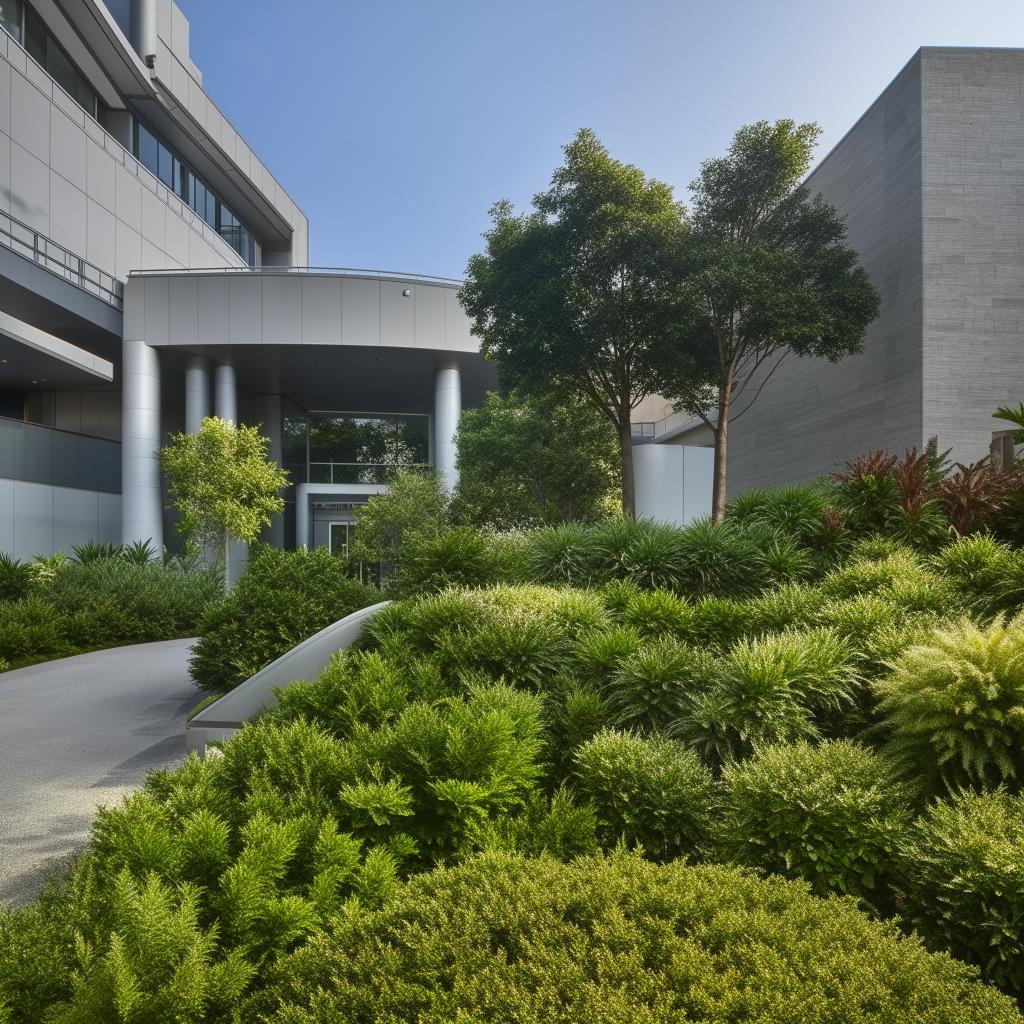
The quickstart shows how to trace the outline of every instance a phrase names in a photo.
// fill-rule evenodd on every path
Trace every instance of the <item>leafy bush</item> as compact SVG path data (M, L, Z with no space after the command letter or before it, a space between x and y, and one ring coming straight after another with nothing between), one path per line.
M936 569L953 582L958 591L968 596L971 608L983 614L1017 610L1024 595L1024 569L1020 553L984 534L960 538L936 554L933 559Z
M844 902L817 900L795 882L756 879L732 867L692 867L679 863L655 866L625 852L563 864L549 858L532 860L492 852L460 866L416 878L387 906L371 913L343 915L331 933L319 936L279 965L272 978L272 992L250 1008L249 1020L262 1008L276 1024L346 1021L544 1021L553 1024L746 1020L798 1024L841 1020L846 1024L918 1024L923 1021L965 1024L1019 1024L1022 1018L1009 998L976 983L974 971L944 956L926 953L916 940L899 938L891 926L872 921Z
M532 561L535 576L541 583L566 583L574 585L586 585L590 583L595 559L592 540L593 530L582 523L571 522L536 530L527 536L527 552Z
M598 818L598 835L609 846L622 838L630 845L639 844L655 859L669 859L702 846L708 833L716 797L716 788L708 771L690 750L669 738L608 730L601 733L579 747L575 755L575 777L580 794L596 806Z
M514 536L490 535L469 527L456 527L447 529L433 537L414 537L405 546L395 585L396 593L403 596L434 592L453 586L480 587L503 583L514 583L528 578L527 557L521 542Z
M681 644L670 636L658 636L625 656L619 661L605 690L608 703L619 725L655 729L667 727L678 717L681 709L694 694L707 688L715 670L715 659L707 652Z
M1018 995L1024 992L1024 859L1024 796L997 791L984 794L960 794L951 802L937 801L912 828L902 848L904 912L909 922L932 947L950 951L955 956L978 965L986 979Z
M738 524L755 524L778 531L801 546L830 557L840 552L843 546L843 530L837 527L831 516L837 496L835 485L827 480L809 484L751 490L740 494L729 501L726 511L726 519Z
M834 722L853 698L858 678L850 647L827 629L804 632L787 632L739 641L719 664L709 686L689 701L670 731L694 746L711 766L719 767L730 760L746 758L758 746L818 736L823 728Z
M888 736L887 748L909 777L919 779L931 790L953 792L962 787L983 788L1004 782L1018 789L1024 782L1024 615L1007 622L999 619L984 627L967 620L934 631L928 640L904 652L895 662L892 672L875 683Z
M893 764L855 743L839 739L815 746L805 742L760 748L749 761L728 766L723 774L724 808L718 832L720 853L729 861L807 881L818 895L841 893L859 897L875 909L888 909L892 862L912 816L913 792L899 778Z
M0 601L14 601L19 600L27 596L33 577L31 566L8 554L0 551Z
M229 595L211 607L201 623L200 634L189 665L198 687L215 692L230 690L299 643L339 619L380 599L377 592L349 577L344 562L322 548L289 552L262 545L253 550L248 566Z

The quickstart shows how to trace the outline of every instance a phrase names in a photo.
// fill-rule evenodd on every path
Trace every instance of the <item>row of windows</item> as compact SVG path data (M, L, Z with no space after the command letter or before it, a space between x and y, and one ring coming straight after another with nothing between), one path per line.
M207 221L250 266L257 263L256 242L251 232L219 197L143 125L135 120L134 153L141 163L156 175L188 205ZM105 125L107 108L47 29L30 5L22 0L0 0L0 26L16 39L39 64L98 122Z
M177 195L223 237L228 244L250 265L256 265L256 244L252 233L211 189L159 139L146 126L135 120L134 152L138 160L158 177Z
M100 123L105 123L106 107L60 45L53 37L30 5L21 0L0 0L0 26L16 39L37 62L71 95L88 114Z

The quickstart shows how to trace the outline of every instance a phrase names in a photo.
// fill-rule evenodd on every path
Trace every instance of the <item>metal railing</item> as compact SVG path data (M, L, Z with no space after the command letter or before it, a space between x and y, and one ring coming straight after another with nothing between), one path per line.
M227 266L207 268L177 268L161 270L132 270L128 277L205 275L209 274L312 275L328 275L390 279L415 283L436 284L461 287L465 282L461 279L412 273L362 268L347 268L304 266Z
M397 464L314 461L309 462L309 484L388 485L398 471L425 472L431 468L428 464L422 463Z
M23 256L122 311L124 284L115 277L103 271L85 259L76 255L41 233L6 213L0 211L0 243L19 255Z

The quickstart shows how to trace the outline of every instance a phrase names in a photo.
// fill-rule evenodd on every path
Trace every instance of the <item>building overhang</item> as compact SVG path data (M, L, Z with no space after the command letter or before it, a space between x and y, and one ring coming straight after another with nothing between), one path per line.
M114 377L114 367L112 363L65 340L31 325L7 313L0 311L0 390L29 390L35 387L80 386L88 384L110 384Z

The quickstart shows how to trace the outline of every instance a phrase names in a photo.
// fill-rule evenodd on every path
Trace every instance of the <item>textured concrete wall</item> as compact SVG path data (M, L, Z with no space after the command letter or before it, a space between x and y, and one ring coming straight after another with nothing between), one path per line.
M1000 425L990 417L997 405L1024 401L1024 50L962 49L923 50L924 330L924 435L937 434L942 448L952 447L955 460L972 461L987 455L992 430Z
M917 54L812 174L806 184L847 216L849 239L881 294L881 318L869 329L863 353L834 365L822 360L786 359L755 405L731 426L729 493L754 487L808 480L835 470L855 454L878 447L902 448L922 441L921 366L921 62Z
M123 279L130 270L239 265L245 263L226 242L93 120L5 33L0 31L0 208L104 271Z

